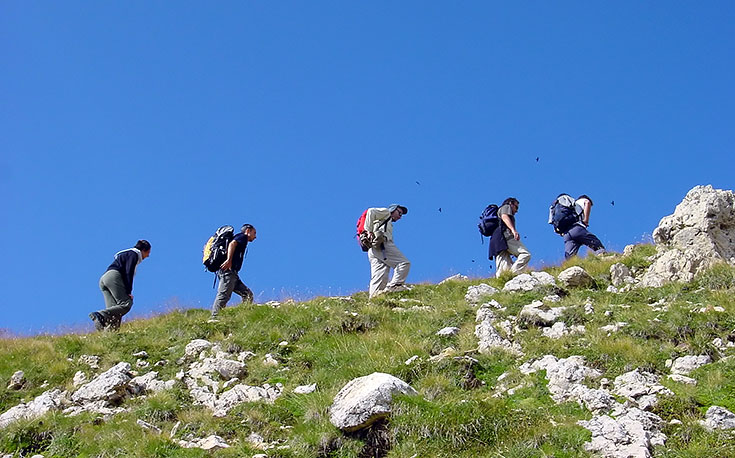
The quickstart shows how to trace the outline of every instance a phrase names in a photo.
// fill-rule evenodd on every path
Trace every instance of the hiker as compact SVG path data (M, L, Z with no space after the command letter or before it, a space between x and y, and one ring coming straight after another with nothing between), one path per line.
M94 323L96 330L110 329L115 330L119 329L122 317L132 309L133 299L132 291L133 287L133 281L137 266L150 255L151 245L147 240L139 240L133 248L123 250L115 254L113 262L99 280L99 286L105 300L105 309L90 313L89 316Z
M388 208L369 208L366 213L364 228L367 232L373 246L368 250L368 257L371 268L371 276L369 288L369 298L373 297L384 292L391 292L402 291L410 289L404 284L410 269L410 263L393 242L393 223L401 219L408 212L407 207L392 203ZM392 267L394 271L392 279L388 282L389 272Z
M514 274L518 273L524 269L530 261L531 255L528 250L520 240L520 235L517 230L516 226L515 215L518 211L519 207L519 201L513 197L509 197L502 203L497 212L501 222L498 227L494 232L490 242L490 258L495 257L496 263L496 277L498 277L505 271L509 270ZM516 259L514 263L511 256L515 256Z
M211 319L215 320L220 311L226 306L233 292L241 296L243 302L248 303L252 303L253 299L253 293L241 280L238 273L242 266L245 253L248 243L256 240L256 229L250 224L244 224L241 228L240 233L236 234L227 247L227 258L219 267L217 274L219 281L218 291L212 306L212 310Z
M565 260L577 255L578 251L582 245L586 246L597 254L601 254L605 252L605 248L600 240L595 235L588 231L589 221L591 209L593 202L588 196L583 194L578 197L574 202L575 210L578 216L578 221L571 226L567 231L563 233L565 252Z

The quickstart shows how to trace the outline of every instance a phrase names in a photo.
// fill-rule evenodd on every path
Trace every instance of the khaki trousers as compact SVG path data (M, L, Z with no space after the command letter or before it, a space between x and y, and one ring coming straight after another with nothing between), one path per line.
M384 249L376 248L371 248L368 252L368 258L370 262L371 270L371 276L369 288L369 296L373 297L377 292L382 290L389 286L404 284L410 269L410 263L407 259L391 240L383 243ZM394 269L394 273L390 283L388 282L389 272L392 267Z
M508 249L496 255L496 277L500 276L502 272L509 270L514 274L518 273L524 269L532 258L530 253L521 241L512 238L507 241ZM511 256L515 256L516 258L515 262L513 262Z

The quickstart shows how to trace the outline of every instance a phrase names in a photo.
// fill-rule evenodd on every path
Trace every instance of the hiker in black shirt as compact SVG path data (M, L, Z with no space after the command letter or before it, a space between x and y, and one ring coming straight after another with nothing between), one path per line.
M224 308L234 292L242 297L243 302L250 303L253 301L253 293L240 279L238 273L242 266L245 252L248 244L256 239L256 230L251 224L244 224L241 229L241 232L235 235L232 241L228 244L227 258L220 267L217 273L220 281L216 297L212 307L212 320L216 318L222 308Z

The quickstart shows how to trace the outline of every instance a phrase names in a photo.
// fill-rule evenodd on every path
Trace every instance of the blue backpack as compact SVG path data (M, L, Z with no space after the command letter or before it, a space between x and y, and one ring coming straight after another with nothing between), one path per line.
M497 214L499 207L494 204L489 204L482 213L479 218L478 229L482 236L490 237L500 224L500 220Z
M574 199L570 195L562 193L557 197L550 207L549 212L549 224L552 224L556 233L562 235L569 231L575 223L581 220L581 216L578 212Z

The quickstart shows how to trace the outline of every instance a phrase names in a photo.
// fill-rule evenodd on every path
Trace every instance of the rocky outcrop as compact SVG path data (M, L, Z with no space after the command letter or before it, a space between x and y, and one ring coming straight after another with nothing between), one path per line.
M718 262L728 262L735 265L735 194L731 191L715 189L709 186L697 186L688 192L684 199L676 208L673 214L663 218L652 234L658 251L653 263L640 280L640 286L657 287L671 281L688 282L698 273Z
M484 297L492 295L497 293L499 291L497 289L489 285L482 283L482 284L470 286L466 292L465 299L469 305L478 304Z
M378 420L386 417L390 414L394 395L399 394L416 395L417 393L413 388L401 380L391 375L377 372L370 375L354 379L345 385L338 393L330 409L330 422L339 429L349 432L358 430L366 427Z
M494 303L488 303L479 308L476 314L476 322L478 322L475 328L475 335L478 339L478 351L481 353L487 353L494 349L503 349L515 355L523 355L520 345L509 340L500 335L494 325L495 319L495 315L492 309Z

